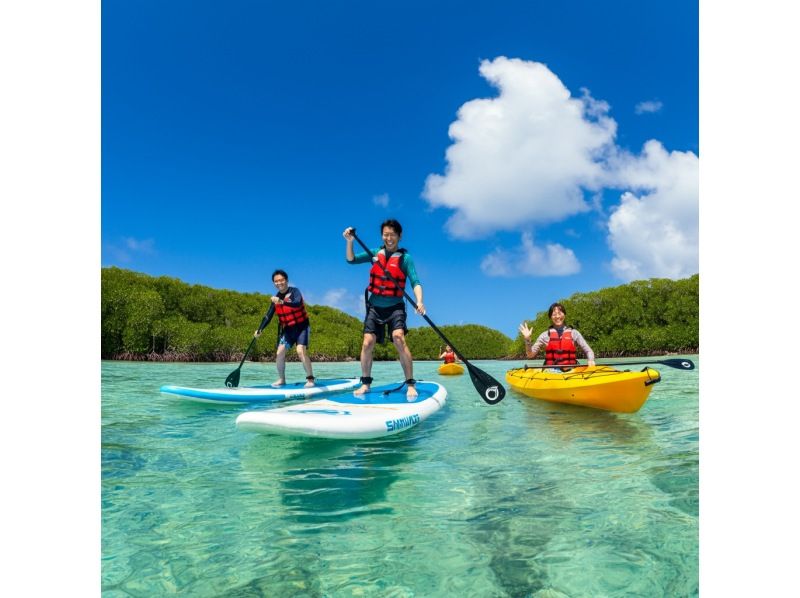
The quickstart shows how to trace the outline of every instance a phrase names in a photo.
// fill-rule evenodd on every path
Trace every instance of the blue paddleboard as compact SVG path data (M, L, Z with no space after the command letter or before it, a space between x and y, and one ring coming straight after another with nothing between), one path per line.
M276 388L270 385L214 388L207 389L167 385L161 387L159 392L189 401L222 404L268 403L282 400L313 397L349 390L359 385L359 378L350 379L318 379L314 387L305 388L305 382L291 383Z

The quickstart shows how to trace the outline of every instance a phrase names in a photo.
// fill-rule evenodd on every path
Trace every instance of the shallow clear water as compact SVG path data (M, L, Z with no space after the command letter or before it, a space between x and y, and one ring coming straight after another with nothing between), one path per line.
M102 363L102 583L104 596L154 596L174 593L195 596L480 596L505 597L690 596L698 594L698 373L656 366L664 376L638 414L617 414L529 399L512 391L495 407L483 403L467 375L439 377L434 362L415 363L415 377L444 383L449 393L446 407L415 428L383 440L351 441L294 438L238 432L233 420L247 408L183 403L159 394L161 384L219 388L237 364ZM242 369L242 386L273 381L274 365L246 363ZM327 378L359 375L358 363L315 364L315 375ZM376 385L402 378L399 363L375 363ZM505 370L524 363L487 361L474 363L503 382ZM298 363L289 363L286 372L291 380L305 377Z

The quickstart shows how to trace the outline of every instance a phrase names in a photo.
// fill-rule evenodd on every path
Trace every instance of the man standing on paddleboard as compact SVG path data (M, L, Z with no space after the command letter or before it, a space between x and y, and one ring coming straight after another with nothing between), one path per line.
M286 385L285 374L285 367L286 351L296 344L297 353L307 375L305 387L312 387L316 384L308 351L310 326L302 295L298 288L289 286L288 281L288 275L285 271L278 269L273 272L272 280L278 292L270 298L274 308L274 313L278 315L279 327L276 355L276 366L278 373L278 380L271 386L278 387ZM265 316L259 328L255 331L254 336L259 337L271 316Z
M346 241L346 260L351 264L373 263L369 275L369 284L365 293L367 312L364 322L363 341L360 358L362 373L361 381L362 386L353 393L359 396L369 391L372 381L371 372L375 342L384 342L387 327L390 333L406 378L405 383L408 387L406 395L408 400L414 400L418 395L413 377L413 358L404 338L407 332L404 294L407 280L413 290L417 306L416 312L425 315L422 287L418 278L413 260L407 251L398 247L402 234L402 227L397 220L390 219L383 222L380 229L384 245L370 252L355 254L353 249L354 233L350 226L342 233Z

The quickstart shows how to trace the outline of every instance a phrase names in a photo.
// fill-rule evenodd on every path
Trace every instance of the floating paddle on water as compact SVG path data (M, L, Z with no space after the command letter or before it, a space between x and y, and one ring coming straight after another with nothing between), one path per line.
M420 314L431 327L454 352L461 360L467 368L474 386L485 402L492 405L498 403L505 397L506 391L503 385L487 373L470 363L457 349L453 344L438 328L430 319L427 315ZM371 251L361 240L356 234L355 228L350 228L354 238L365 251L371 255ZM413 298L404 290L405 297L416 311L417 305ZM397 280L393 278L386 267L382 265L384 271L388 278L394 282L399 287Z
M695 369L695 365L693 361L689 359L668 359L664 360L654 360L634 362L618 363L596 363L597 366L620 366L637 365L660 364L670 367L682 370L691 370ZM544 366L531 366L525 365L526 369L542 369L556 367L561 367L552 365Z
M238 387L240 376L240 371L245 360L258 338L254 336L246 350L237 368L229 374L225 381L225 387ZM259 330L263 330L270 322L275 312L274 304L271 305L267 313L263 318L262 323L259 327Z

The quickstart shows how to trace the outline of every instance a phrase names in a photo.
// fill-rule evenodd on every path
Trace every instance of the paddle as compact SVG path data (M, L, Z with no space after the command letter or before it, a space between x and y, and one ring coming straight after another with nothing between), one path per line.
M506 391L503 385L487 373L478 368L469 362L457 349L453 344L430 319L427 315L421 314L424 319L431 327L454 352L461 360L467 368L474 386L485 402L492 405L498 403L504 398ZM355 239L368 254L373 255L371 251L356 234L355 228L351 227L350 229ZM413 298L404 290L405 297L416 311L417 305ZM399 287L397 280L393 278L386 267L382 265L386 276L391 280Z
M246 350L237 369L230 373L225 381L226 387L238 387L240 376L240 371L245 360L258 338L254 336ZM270 322L274 314L275 310L274 304L272 304L262 320L259 330L263 330Z
M597 363L596 366L619 366L636 365L659 364L678 369L685 370L691 370L695 369L695 365L693 361L689 359L667 359L665 360L656 360L621 363ZM561 367L552 365L544 366L532 366L526 365L525 369L541 369L555 367Z

